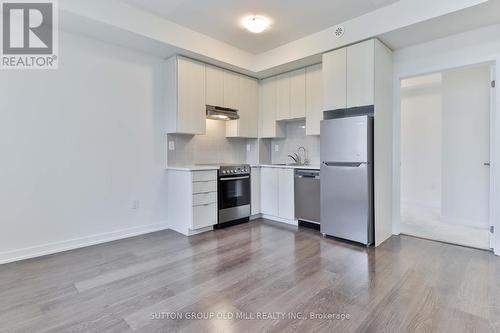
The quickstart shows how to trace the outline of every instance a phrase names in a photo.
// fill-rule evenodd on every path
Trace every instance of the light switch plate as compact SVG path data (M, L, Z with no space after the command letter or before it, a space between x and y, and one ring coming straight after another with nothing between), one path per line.
M169 141L168 146L170 151L171 149L171 151L175 150L175 141Z
M249 152L251 151L251 147L250 144L247 144L246 147L246 151Z
M275 147L275 152L279 152L279 145L276 144Z

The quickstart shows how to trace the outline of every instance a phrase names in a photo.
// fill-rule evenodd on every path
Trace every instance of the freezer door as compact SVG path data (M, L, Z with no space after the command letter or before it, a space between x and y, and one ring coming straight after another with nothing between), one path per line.
M328 164L322 163L321 168L321 232L324 234L357 242L368 245L372 243L373 238L372 233L372 214L370 176L370 165L362 163L338 163Z
M326 162L369 162L369 116L361 116L359 117L354 117L326 120L321 121L321 143L320 147L321 153L321 161Z

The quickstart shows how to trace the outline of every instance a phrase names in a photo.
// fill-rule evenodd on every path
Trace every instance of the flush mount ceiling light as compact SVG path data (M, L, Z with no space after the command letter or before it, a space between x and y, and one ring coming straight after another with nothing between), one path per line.
M262 16L252 15L253 16L248 16L243 19L242 23L243 25L249 32L254 33L260 33L264 31L269 27L271 23L269 19L267 18Z

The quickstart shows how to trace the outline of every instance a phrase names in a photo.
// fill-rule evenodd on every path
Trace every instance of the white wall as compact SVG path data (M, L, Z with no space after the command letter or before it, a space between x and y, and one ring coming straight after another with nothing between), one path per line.
M399 125L400 119L400 102L399 83L400 79L425 74L476 64L488 62L500 62L500 25L487 27L399 50L394 53L394 68L395 94L394 104L395 108L394 123ZM400 133L400 126L394 126L394 154L393 165L394 169L393 196L393 233L399 234L399 218L400 208L399 204L400 194L400 174L399 170L400 156L400 147L399 143ZM495 197L492 207L500 207L500 198L498 194L500 190L500 153L492 158L492 169ZM494 133L500 131L500 116L496 116L493 120ZM494 218L496 230L500 230L500 212L496 212ZM495 237L495 253L500 255L500 237ZM500 108L500 90L496 89L496 113ZM500 136L495 134L494 141L495 147L500 147ZM500 75L500 66L496 65L496 71L497 79Z
M60 69L55 71L1 71L0 76L0 149L1 153L0 174L0 262L70 248L114 238L163 228L166 217L166 199L165 150L163 131L160 125L164 124L161 103L161 60L114 46L71 34L60 33ZM139 209L131 210L134 200L140 200Z
M402 81L401 102L401 200L403 204L429 209L441 209L442 146L442 105L441 74L436 74Z

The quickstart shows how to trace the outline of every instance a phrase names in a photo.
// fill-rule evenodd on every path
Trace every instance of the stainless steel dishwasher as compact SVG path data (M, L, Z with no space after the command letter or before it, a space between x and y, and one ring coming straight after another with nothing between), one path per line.
M320 224L320 171L318 170L296 169L294 182L295 192L295 215L298 220Z

